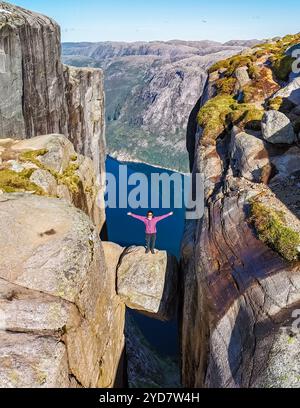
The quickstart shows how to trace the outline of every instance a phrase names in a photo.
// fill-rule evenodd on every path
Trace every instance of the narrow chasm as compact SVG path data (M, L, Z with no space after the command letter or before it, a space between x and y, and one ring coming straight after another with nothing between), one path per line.
M174 190L176 186L171 183L170 194L171 199L168 208L163 204L162 192L151 191L151 174L173 174L172 171L140 163L128 163L120 162L108 156L106 163L106 173L114 176L117 182L116 208L106 208L106 226L103 238L118 245L125 249L120 259L121 266L117 271L117 292L127 306L125 326L126 352L126 364L128 387L133 388L145 387L150 388L181 388L181 370L178 316L178 265L180 257L181 245L185 222L185 215L184 200L182 196L183 207L175 208ZM129 198L134 186L125 187L119 172L125 169L123 165L127 165L127 182L133 174L140 173L149 181L139 196L142 201L144 192L151 198L155 194L159 194L160 207L153 210L156 216L173 211L175 215L170 219L165 220L158 225L158 232L156 245L157 255L145 255L145 233L143 224L129 217L126 213L131 212L140 215L145 215L147 209L136 209L126 205L122 205L122 192ZM164 287L164 294L158 313L150 313L146 306L136 305L132 299L134 290L133 286L136 282L123 282L128 269L135 270L135 277L140 272L146 276L142 289L138 288L141 302L149 295L155 285ZM166 267L170 272L166 273L164 282L154 281L161 264L166 261ZM172 311L168 310L170 302ZM184 175L180 175L183 183ZM130 297L133 304L128 303ZM109 192L105 193L107 200Z

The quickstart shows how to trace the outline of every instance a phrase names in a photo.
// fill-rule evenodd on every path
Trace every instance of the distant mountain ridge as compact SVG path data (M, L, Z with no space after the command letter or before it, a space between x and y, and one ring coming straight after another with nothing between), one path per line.
M260 42L259 40L239 41L234 41L224 44L209 40L197 41L185 41L176 39L165 42L161 41L128 43L124 42L72 43L62 43L64 62L70 65L78 66L101 67L105 72L106 114L106 128L108 151L111 156L118 159L140 161L167 168L174 168L174 162L178 171L188 171L189 166L186 148L186 129L189 116L203 90L207 77L207 69L216 62L223 59L239 53L251 46Z

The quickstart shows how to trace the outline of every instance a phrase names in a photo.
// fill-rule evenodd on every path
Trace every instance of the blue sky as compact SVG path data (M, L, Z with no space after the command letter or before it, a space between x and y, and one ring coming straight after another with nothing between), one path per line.
M241 0L153 0L149 1L125 0L53 0L49 1L33 0L13 0L15 4L32 10L41 12L54 18L62 27L62 41L142 41L175 39L194 40L209 39L223 42L233 39L268 38L289 33L296 33L300 31L300 0L252 0L248 2Z

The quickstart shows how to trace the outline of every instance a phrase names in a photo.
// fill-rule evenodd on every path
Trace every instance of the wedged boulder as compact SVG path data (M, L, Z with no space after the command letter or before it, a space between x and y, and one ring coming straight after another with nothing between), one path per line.
M235 128L232 133L231 149L231 165L236 175L238 175L255 182L267 181L271 171L271 168L269 156L265 142L256 136L244 132L240 132Z
M0 139L0 189L4 192L14 192L31 191L37 194L63 198L85 212L92 220L98 228L99 232L102 227L105 219L104 206L102 206L102 191L96 181L96 176L92 160L76 153L72 144L67 138L62 135L51 134L24 140Z
M0 281L0 387L113 387L124 343L124 309L115 293L115 276L106 268L104 255L97 229L85 214L63 200L24 193L0 194L0 244L1 248Z
M298 77L293 80L285 87L279 90L274 96L274 98L277 97L285 98L287 99L295 105L300 105L300 77Z
M118 294L127 307L137 310L145 312L152 315L152 317L162 320L172 319L175 314L177 303L177 291L178 267L176 258L168 254L164 251L156 251L155 255L149 254L145 254L145 248L141 247L130 247L122 255L117 272L117 290Z
M296 141L296 137L293 126L288 117L280 111L270 110L265 113L262 122L262 130L263 138L268 142L275 144L292 144Z

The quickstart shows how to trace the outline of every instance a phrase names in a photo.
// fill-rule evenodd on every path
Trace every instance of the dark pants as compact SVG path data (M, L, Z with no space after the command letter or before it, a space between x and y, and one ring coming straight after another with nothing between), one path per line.
M149 252L149 250L154 251L155 247L156 239L156 234L146 234L146 248Z

